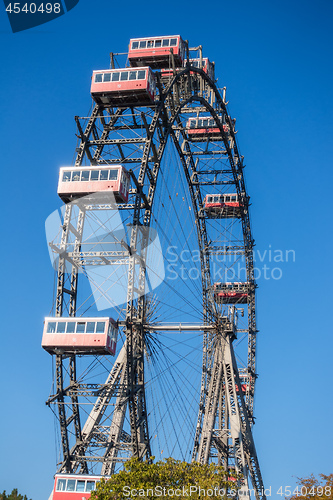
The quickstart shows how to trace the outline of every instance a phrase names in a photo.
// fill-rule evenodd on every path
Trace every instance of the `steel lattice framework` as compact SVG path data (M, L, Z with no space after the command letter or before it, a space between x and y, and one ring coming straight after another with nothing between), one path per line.
M125 259L128 267L126 305L119 318L119 325L123 334L124 342L114 363L107 370L108 374L104 383L87 381L77 373L79 360L76 355L56 354L54 389L46 404L58 409L62 456L59 466L59 472L89 473L97 467L102 475L113 474L121 462L133 455L150 461L153 438L149 421L156 410L149 407L146 392L146 372L150 349L148 344L163 331L173 332L189 330L200 336L202 360L196 402L197 420L193 422L191 459L203 463L214 461L244 475L243 490L249 489L249 477L257 499L265 498L263 484L252 434L254 393L256 376L256 327L253 246L249 214L249 202L243 174L244 166L236 141L235 122L229 115L225 98L225 88L222 93L202 69L191 66L188 48L186 67L176 70L170 58L170 73L164 76L157 72L158 99L153 106L143 108L123 107L113 108L95 105L89 118L76 118L79 140L75 165L123 164L130 171L132 182L129 202L118 206L129 222L129 244L124 244L122 250L106 247L85 251L83 232L86 222L94 211L107 212L108 204L104 201L97 207L86 202L65 205L59 245L50 244L58 257L55 316L76 316L85 312L78 307L78 274L97 265L116 266ZM182 173L182 185L190 204L188 210L193 221L192 227L178 227L196 235L201 286L196 289L200 321L187 327L176 321L173 325L152 319L152 302L158 310L158 299L148 299L145 288L147 235L142 229L157 226L161 211L163 190L159 186L175 174L169 166L168 153L171 148ZM236 317L240 315L240 307L216 303L213 291L215 258L223 259L229 269L242 259L245 263L248 294L244 326L237 326ZM233 221L210 217L204 209L204 194L229 187L237 194L240 201L240 215ZM185 125L189 116L212 116L220 130L220 138L203 142L190 142ZM247 340L247 361L241 366L236 359L235 343L238 335ZM170 207L179 194L169 191ZM246 379L246 391L239 390ZM186 301L191 302L193 295L188 295ZM243 377L242 382L238 373L241 368ZM169 297L164 298L165 308ZM165 234L165 242L171 238Z

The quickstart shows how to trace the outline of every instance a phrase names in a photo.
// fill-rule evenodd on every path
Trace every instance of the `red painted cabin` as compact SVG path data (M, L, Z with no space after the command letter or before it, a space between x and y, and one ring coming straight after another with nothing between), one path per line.
M196 58L194 59L190 59L189 61L191 66L193 66L197 68L202 68L209 78L214 81L214 63L213 63L207 58L202 58L201 61L201 65L200 62L200 58Z
M67 203L81 197L97 192L105 192L109 191L113 193L117 202L122 203L127 203L128 199L130 184L130 177L125 168L121 165L104 165L102 166L72 167L64 167L60 168L58 188L58 194L63 201Z
M152 37L130 39L128 56L129 62L132 67L147 65L154 69L169 68L171 64L170 54L172 49L174 55L175 67L182 67L185 57L185 44L179 34L174 36Z
M114 355L116 351L118 328L116 322L111 318L105 317L97 318L69 317L47 317L44 322L44 328L42 340L42 347L51 354L62 353L93 354L105 354Z
M228 476L228 481L236 482L237 480L237 472L235 467L229 467L228 470L228 474L230 474L230 476Z
M156 82L155 77L149 66L132 69L130 68L93 71L91 87L91 94L96 103L105 106L149 106L154 104L156 92Z
M248 384L248 377L247 373L244 373L240 372L239 375L241 384L241 388L243 393L246 393L247 388ZM238 393L238 387L236 383L236 390ZM251 378L250 379L251 381Z
M52 497L51 495L52 500L87 500L91 497L91 492L96 489L96 482L101 480L102 476L77 475L73 474L55 474L55 480L54 487Z
M201 65L200 62L200 58L196 58L198 59L190 59L189 61L191 66L193 66L197 68L202 68L204 72L208 75L211 80L214 80L214 63L211 63L208 58L202 58L201 61ZM169 68L163 68L165 69L161 69L161 76L164 77L168 77L173 76L173 70ZM182 70L185 68L183 67L178 70ZM190 73L193 74L193 72Z
M204 210L207 212L208 216L213 216L223 218L227 218L240 217L240 204L237 193L226 193L224 194L209 194L205 196L204 203Z
M248 284L245 282L230 282L220 283L218 282L214 284L214 295L216 302L220 302L226 304L240 304L247 303L248 293Z
M190 118L187 123L187 132L189 140L195 142L206 141L207 138L215 140L222 140L221 130L216 126L216 123L214 119L209 117L202 117L200 118ZM223 124L223 129L225 133L229 135L230 130L228 124Z

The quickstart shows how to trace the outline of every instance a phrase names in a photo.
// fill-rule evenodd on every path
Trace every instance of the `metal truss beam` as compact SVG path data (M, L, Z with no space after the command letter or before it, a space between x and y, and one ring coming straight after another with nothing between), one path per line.
M256 499L265 500L264 488L252 434L247 408L241 391L237 391L236 386L241 386L237 365L230 336L221 333L216 336L213 363L204 412L204 418L199 442L197 446L197 453L192 458L202 463L208 463L213 456L219 457L219 461L227 468L231 466L236 469L236 473L244 475L240 485L240 498L249 490L248 475L250 476ZM220 427L216 427L217 421L218 414ZM214 456L214 447L217 452Z

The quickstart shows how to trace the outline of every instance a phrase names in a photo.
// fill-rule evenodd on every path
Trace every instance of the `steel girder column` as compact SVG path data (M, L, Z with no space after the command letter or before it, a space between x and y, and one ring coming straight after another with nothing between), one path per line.
M197 455L193 458L200 463L208 463L211 453L212 441L218 406L219 398L222 391L222 382L223 366L222 362L223 354L222 345L219 341L216 346L214 354L212 371L208 388L208 392L205 403L205 410L198 448Z
M63 456L62 470L67 471L71 471L70 464L69 441L67 431L67 424L65 406L63 390L63 355L56 355L56 386L57 402L59 419L61 440Z
M60 246L58 250L59 256L57 280L56 311L55 316L61 317L66 306L69 316L74 316L76 311L77 286L78 270L74 262L68 257L67 250L70 232L75 235L74 251L79 251L81 243L84 218L84 210L79 208L76 228L73 227L71 220L73 209L72 204L68 204L65 209ZM64 379L63 376L63 363L66 358L60 354L56 354L56 388L58 408L63 454L64 459L60 469L62 471L71 472L71 466L68 433L68 426L72 421L74 424L75 434L77 442L81 442L81 428L78 401L77 396L73 394L71 400L71 406L72 412L71 416L67 417L66 412L63 388ZM68 357L68 370L71 384L76 382L76 363L75 356L73 355ZM71 264L71 272L66 274L66 263ZM87 471L86 463L82 463L83 470ZM69 300L65 301L68 296ZM68 287L65 286L69 283Z
M69 306L69 316L75 316L76 314L77 291L78 269L73 262L70 281L71 285L70 303ZM81 426L79 409L78 398L74 392L71 396L72 417L74 422L76 443L81 443L82 439L81 430ZM79 211L76 230L72 229L76 236L73 251L76 253L80 252L84 224L85 212L84 207L79 206ZM76 355L71 355L69 359L69 366L70 384L76 384ZM81 467L83 472L88 473L87 463L85 461L81 461Z
M248 409L243 396L242 390L237 391L240 422L240 428L242 433L244 446L245 455L247 466L253 487L255 491L256 500L264 500L266 499L264 487L253 437L252 430L252 419L250 419ZM238 388L241 388L241 382L238 371L235 355L232 344L230 342L230 348L227 352L227 360L230 365L233 372L233 381L237 384Z
M226 471L228 468L228 464L229 454L228 443L229 433L227 429L227 425L229 420L228 407L227 402L226 389L224 385L219 395L218 408L218 431L213 432L213 437L217 451L218 465L222 465Z
M78 116L75 117L76 123L77 123L78 131L80 135L81 141L75 163L75 166L81 166L85 153L90 161L93 165L93 158L90 152L89 148L88 141L93 130L95 130L95 123L96 119L99 114L101 108L96 104L87 123L85 130L82 129Z
M132 450L133 456L140 458L144 457L149 460L151 454L150 449L145 395L144 378L144 342L142 325L143 323L143 305L142 307L143 296L137 300L141 302L140 310L134 304L134 292L142 289L142 285L139 281L138 287L135 286L136 255L132 254L129 259L128 280L127 305L126 320L127 371L126 375L128 386L128 402L131 430ZM136 196L130 247L131 253L136 252L138 233L140 229L140 216L141 196L138 192ZM140 262L139 278L145 273L145 269L141 269L144 263Z
M145 312L145 298L144 300L146 271L145 267L148 232L142 233L141 227L148 229L150 224L151 210L159 167L158 151L153 139L161 109L157 109L149 127L144 116L143 121L147 134L147 138L143 153L140 171L137 180L137 193L135 199L133 218L133 224L130 243L130 251L131 255L129 261L126 320L127 360L128 402L131 429L132 449L133 456L149 460L151 455L145 394L144 365L144 352L145 348L143 327ZM141 221L141 203L145 179L149 180L149 188L145 206L145 211ZM152 149L155 161L152 170L149 165L149 154ZM137 287L135 285L135 272L137 262L139 267ZM137 255L137 244L139 235L141 252ZM138 297L135 305L135 292Z
M232 461L237 473L243 476L240 486L240 498L247 494L249 489L248 476L250 474L252 485L255 491L256 500L265 500L264 489L246 406L242 392L238 389L241 385L232 344L231 334L217 333L214 340L215 342L212 372L209 383L205 411L196 460L201 463L208 463L215 447L222 463L227 470ZM220 427L215 428L218 422Z
M83 208L79 206L79 212L77 220L77 228L72 227L71 219L74 205L70 203L66 205L62 230L62 234L59 252L59 258L57 278L56 307L55 315L61 318L65 306L67 307L69 316L75 316L76 310L78 270L73 260L68 257L67 246L69 239L69 233L72 232L75 236L74 249L74 253L80 252L85 212ZM69 448L68 427L71 422L74 422L75 433L77 446L81 446L82 438L78 399L74 391L71 395L71 402L72 414L67 419L66 412L66 405L64 397L64 391L63 364L67 358L60 354L56 354L56 392L60 426L63 456L63 461L59 468L60 472L71 472L73 468L77 469L78 464L71 461L71 452ZM83 157L86 152L89 158L86 146L86 141L93 129L96 117L99 111L96 105L86 126L86 129L84 133L76 116L76 120L81 137L81 143L75 165L77 166L81 165ZM71 385L76 385L76 359L74 355L68 357L68 370ZM72 264L71 272L66 278L66 261ZM86 461L79 461L83 472L88 472ZM65 287L66 281L69 281L70 287ZM66 303L66 296L69 296L69 302Z
M127 351L127 371L126 375L128 383L128 388L127 393L131 431L132 453L134 457L149 459L151 455L149 439L147 414L146 407L144 380L144 346L142 329L129 325L126 331Z
M126 445L121 442L124 441L124 433L123 428L127 404L127 385L126 359L122 371L120 381L119 394L116 401L112 422L110 427L107 445L103 460L101 472L102 475L111 475L115 472L115 468L117 461L118 454L124 447ZM126 447L128 448L130 441L128 436Z
M63 455L63 470L70 471L69 441L67 431L67 422L65 404L63 390L63 356L60 354L56 354L56 389L61 439ZM56 312L56 316L62 316L62 314L64 303L64 296L66 261L64 255L65 253L69 235L69 226L72 210L72 205L67 205L65 210L63 230L59 252L58 272L57 277Z
M246 494L248 490L248 471L244 439L245 437L242 432L240 412L237 395L235 379L237 378L238 382L238 392L241 391L241 387L239 379L237 366L233 366L231 353L232 345L230 336L229 336L221 340L224 345L224 354L222 362L223 363L224 383L226 394L229 421L227 429L228 429L231 441L228 452L229 458L233 458L236 471L244 476L242 477L240 493Z
M126 346L124 345L119 353L117 358L108 376L101 394L97 399L88 417L82 430L81 441L77 441L70 451L70 455L72 464L72 469L75 473L81 464L80 457L85 457L88 461L87 451L92 441L99 433L99 425L108 407L111 398L118 392L123 395L124 389L121 382L123 375L126 370ZM104 461L104 458L91 456L91 459L102 461ZM111 443L111 439L109 438L109 443Z

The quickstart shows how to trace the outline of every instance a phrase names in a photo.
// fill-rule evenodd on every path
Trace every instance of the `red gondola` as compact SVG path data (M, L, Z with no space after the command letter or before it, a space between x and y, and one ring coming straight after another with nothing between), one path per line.
M248 385L248 378L249 378L247 373L245 373L239 372L239 375L241 384L241 388L243 393L246 393ZM236 384L236 391L238 391L238 387ZM250 380L251 382L251 378L250 376Z
M42 343L42 347L51 354L62 353L91 354L109 354L114 355L116 351L118 328L116 322L111 318L105 317L97 318L69 317L50 317L45 319Z
M248 375L245 373L239 372L239 374L241 385L241 389L244 395L246 393L248 384ZM238 386L236 383L235 386L237 393L239 392Z
M240 209L241 205L239 201L237 193L225 193L223 194L209 194L205 196L204 203L204 209L208 215L216 217L227 218L240 217Z
M187 123L187 129L188 139L194 142L197 141L204 141L208 138L218 140L222 140L222 136L220 130L216 125L214 118L204 117L197 118L190 118ZM226 134L228 134L228 140L230 130L228 124L223 124L223 129Z
M211 63L208 58L202 58L201 61L201 65L200 62L200 58L195 58L197 59L190 59L189 61L191 66L193 66L197 68L202 68L204 72L208 75L211 80L214 80L214 67L215 67L214 63ZM173 76L173 70L169 68L163 68L165 69L161 69L161 73L162 77L168 77ZM183 67L178 69L180 70L179 71L185 68ZM191 75L194 72L190 72Z
M53 492L51 496L52 500L87 500L91 497L91 492L96 489L96 483L102 479L102 476L98 476L67 474L56 474Z
M58 194L63 201L67 203L81 197L97 192L105 192L109 191L113 193L117 202L123 203L127 203L128 199L130 184L130 177L125 168L121 165L101 165L99 166L75 167L64 167L60 168L58 188Z
M175 65L177 67L182 67L185 57L185 44L179 34L174 36L153 37L130 39L128 58L131 66L135 67L143 65L149 65L152 69L166 68L171 66L170 61L171 48L173 53Z
M221 302L225 304L240 304L247 303L248 295L248 283L244 282L216 282L213 287L214 295L216 302Z
M236 482L237 480L237 472L235 468L236 467L229 467L228 470L228 474L231 474L228 477L228 481Z
M202 58L201 61L201 65L200 62L200 58L196 58L194 59L190 59L190 65L195 67L198 68L202 68L203 70L211 80L214 80L214 63L213 63L207 58Z
M152 71L149 67L139 67L135 69L128 68L107 70L99 70L93 72L91 87L91 95L97 104L108 106L148 106L154 103L156 91L156 82L155 77Z

